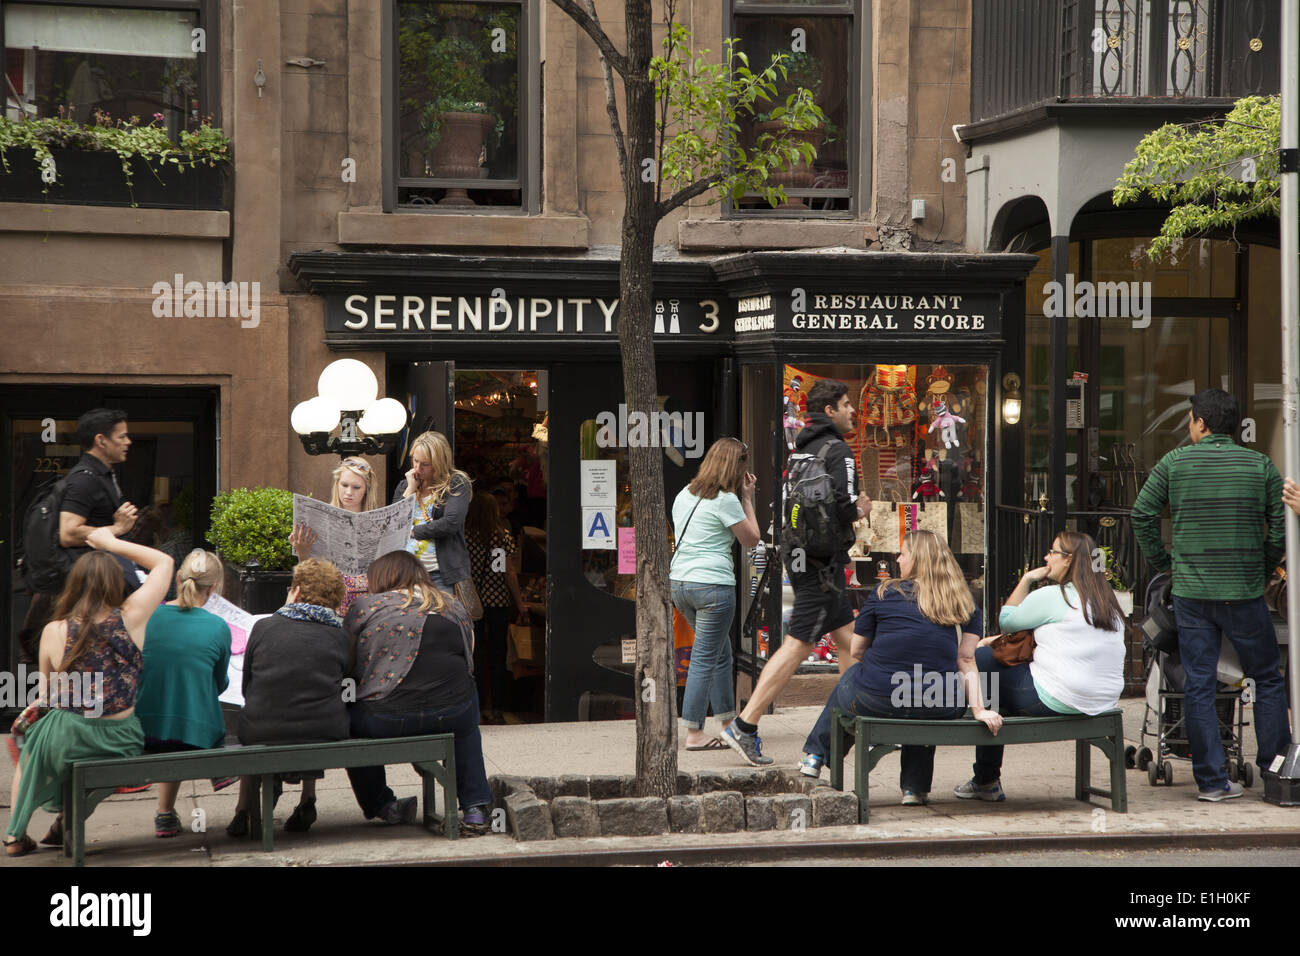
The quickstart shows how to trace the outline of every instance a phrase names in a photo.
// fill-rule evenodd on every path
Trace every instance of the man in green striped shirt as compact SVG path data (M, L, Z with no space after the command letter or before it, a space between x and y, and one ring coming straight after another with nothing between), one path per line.
M1227 637L1239 654L1244 674L1254 682L1254 718L1261 771L1288 748L1290 738L1277 637L1262 593L1270 573L1285 553L1281 475L1266 456L1240 446L1231 438L1241 419L1235 399L1220 389L1207 389L1192 396L1188 427L1192 444L1172 450L1152 470L1131 511L1134 534L1150 566L1158 572L1172 569L1172 590L1181 659L1185 672L1185 718L1199 800L1215 802L1242 795L1241 785L1229 782L1214 700L1221 634ZM1169 505L1173 532L1172 560L1161 537L1161 514Z

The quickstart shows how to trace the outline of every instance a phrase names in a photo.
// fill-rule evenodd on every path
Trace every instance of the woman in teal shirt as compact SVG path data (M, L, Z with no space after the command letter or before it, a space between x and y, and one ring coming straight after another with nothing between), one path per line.
M735 437L716 440L706 454L695 479L677 495L672 510L676 546L670 569L672 600L692 628L694 636L682 708L687 750L723 749L725 745L703 732L709 704L724 727L735 717L730 628L736 605L735 570L732 555L733 539L748 550L760 540L753 504L755 477L746 470L748 448Z
M223 576L222 562L216 555L196 548L187 555L177 574L177 598L158 608L150 618L146 635L143 670L136 709L146 737L146 753L219 747L226 733L218 696L228 687L228 670L231 652L231 632L225 621L202 608L213 592L220 592ZM174 806L181 782L160 782L155 823L156 837L173 837L182 830ZM233 780L213 780L214 790L229 785Z

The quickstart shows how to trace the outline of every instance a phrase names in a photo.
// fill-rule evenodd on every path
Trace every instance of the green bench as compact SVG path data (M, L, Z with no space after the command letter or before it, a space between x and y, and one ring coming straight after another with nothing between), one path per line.
M273 825L274 787L277 774L307 771L411 763L423 780L423 823L432 833L445 824L446 837L455 840L459 835L453 734L412 737L350 740L300 745L243 746L75 762L63 789L64 851L78 867L85 864L85 825L92 799L114 793L119 787L192 779L251 776L260 778L260 806L250 810L250 823L259 820L264 851L273 851ZM442 788L445 814L437 815L436 790ZM249 835L256 840L256 825Z
M926 720L868 717L849 714L837 708L833 717L829 759L831 787L843 790L843 761L855 740L859 749L855 765L855 790L859 803L859 823L869 823L869 773L885 755L904 745L961 746L1026 744L1070 740L1076 741L1075 772L1075 797L1086 802L1093 795L1110 798L1114 812L1127 812L1124 743L1122 713L1118 708L1093 716L1008 717L995 738L983 723L970 717L954 720ZM1110 790L1091 787L1090 749L1094 745L1110 760Z

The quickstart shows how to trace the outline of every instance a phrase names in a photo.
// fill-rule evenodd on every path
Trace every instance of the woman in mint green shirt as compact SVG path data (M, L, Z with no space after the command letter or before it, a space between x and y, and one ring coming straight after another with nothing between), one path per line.
M753 504L755 477L746 470L748 446L733 437L716 440L706 454L695 479L676 496L672 510L676 546L670 570L673 603L691 625L694 635L682 709L687 750L717 749L725 745L703 733L708 707L725 727L735 715L730 628L736 605L736 575L732 554L733 541L739 541L743 548L752 548L760 539Z
M232 636L226 621L202 608L212 594L220 592L223 576L222 562L214 553L195 549L186 556L176 576L177 598L158 608L149 620L136 712L144 729L147 753L220 747L225 734L225 725L218 697L227 688ZM158 803L155 818L156 837L172 837L182 830L174 806L181 782L161 782L158 786ZM233 781L213 780L214 789L220 789Z

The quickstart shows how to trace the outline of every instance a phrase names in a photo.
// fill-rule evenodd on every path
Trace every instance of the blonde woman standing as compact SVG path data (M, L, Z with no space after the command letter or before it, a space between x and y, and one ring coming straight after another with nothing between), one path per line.
M465 520L472 494L470 476L454 467L450 445L441 433L430 430L418 436L412 444L410 468L394 494L394 503L413 495L417 501L417 509L407 550L418 558L437 588L451 593L458 583L471 579L471 569L465 537Z
M144 653L144 668L136 708L145 734L147 754L220 747L225 734L225 726L218 697L228 687L228 671L231 653L231 633L226 621L202 608L212 594L221 592L223 565L216 554L196 548L187 555L176 575L177 597L159 608L149 620ZM160 782L154 832L159 839L176 836L183 828L174 806L181 782ZM234 779L213 779L214 791L232 784Z
M380 499L372 465L358 457L347 457L332 472L331 506L353 513L360 513L378 508ZM290 537L290 544L301 561L310 560L317 535L304 524L298 524ZM359 597L369 593L366 574L354 575L344 574L345 596L339 611L340 616L345 615L354 601Z

